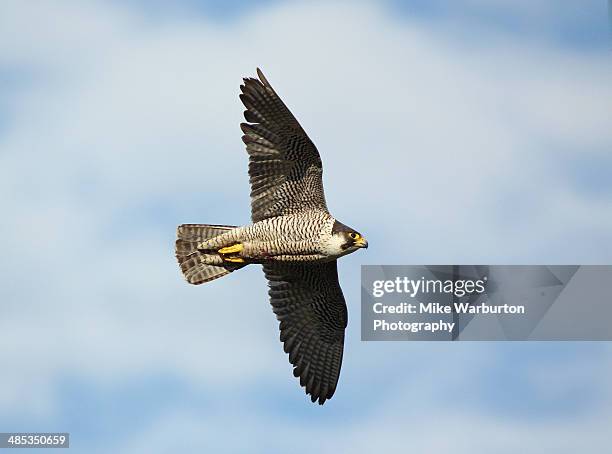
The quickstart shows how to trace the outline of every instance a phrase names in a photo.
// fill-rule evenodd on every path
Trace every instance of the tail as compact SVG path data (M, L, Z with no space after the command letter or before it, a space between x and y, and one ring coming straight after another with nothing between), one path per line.
M213 265L205 262L210 256L197 250L197 245L201 242L217 236L235 228L235 226L214 225L200 224L183 224L177 228L177 234L178 238L175 245L175 252L182 272L187 281L192 284L197 285L214 280L245 266L245 264L227 263L221 263L217 265Z

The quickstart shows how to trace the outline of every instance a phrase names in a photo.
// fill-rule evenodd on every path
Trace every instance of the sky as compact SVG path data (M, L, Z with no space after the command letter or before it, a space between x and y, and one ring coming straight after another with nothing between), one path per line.
M0 227L0 431L71 432L71 452L163 453L170 452L367 452L391 450L461 454L474 453L605 452L612 420L612 349L609 343L456 343L360 342L359 276L361 264L610 264L612 260L612 84L612 42L605 1L337 1L319 2L186 0L173 2L62 0L0 3L0 207L4 215ZM252 75L259 66L316 144L322 156L327 201L332 215L366 235L371 247L341 259L339 272L349 311L343 367L337 392L323 407L312 405L294 378L280 342L261 269L249 267L201 287L184 283L172 252L178 223L246 224L250 221L247 158L239 135L243 109L238 98L240 78Z

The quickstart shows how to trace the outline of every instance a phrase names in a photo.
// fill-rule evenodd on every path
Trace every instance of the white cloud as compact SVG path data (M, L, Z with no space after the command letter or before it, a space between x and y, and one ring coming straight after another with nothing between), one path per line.
M353 393L350 401L342 404L347 414L335 415L332 407L314 408L297 417L288 412L270 424L264 410L248 401L238 412L234 406L235 400L227 395L224 405L205 414L198 414L182 409L160 415L148 428L134 434L122 447L125 453L150 453L176 450L181 440L190 440L189 444L181 447L181 452L219 451L282 452L374 452L403 451L469 454L474 452L537 453L550 449L563 454L584 450L597 452L607 445L607 428L612 420L612 414L605 408L612 397L609 393L597 396L604 404L601 411L585 414L574 410L575 414L558 413L547 418L531 417L513 414L511 408L504 412L488 407L480 397L483 388L495 389L497 398L512 408L513 402L530 399L525 395L507 395L517 388L511 383L519 378L539 383L535 391L552 402L563 397L552 394L577 393L589 386L598 386L609 377L611 362L601 363L600 358L584 358L579 361L580 368L568 371L567 365L557 368L549 359L545 365L536 363L522 370L515 370L507 382L483 383L481 373L491 368L492 355L501 351L490 344L457 345L450 356L446 345L435 345L426 352L413 346L396 348L397 344L360 343L364 370L370 371L367 376L354 377L359 393ZM378 355L389 348L396 353L392 370L386 354ZM362 407L367 395L377 396L375 407ZM412 362L407 368L404 362L406 349L410 349ZM221 445L210 442L216 439L225 440ZM588 398L583 391L581 399Z

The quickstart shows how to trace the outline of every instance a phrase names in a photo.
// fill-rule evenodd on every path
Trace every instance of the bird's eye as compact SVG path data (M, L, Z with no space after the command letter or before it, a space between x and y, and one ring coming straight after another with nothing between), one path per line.
M349 235L351 239L356 240L361 236L358 233L354 232L350 232Z

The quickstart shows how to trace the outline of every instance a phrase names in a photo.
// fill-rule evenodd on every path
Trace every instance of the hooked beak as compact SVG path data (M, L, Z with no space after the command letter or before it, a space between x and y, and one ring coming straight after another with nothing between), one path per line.
M354 242L354 245L359 248L366 248L368 247L368 243L366 239L362 237L360 238Z

